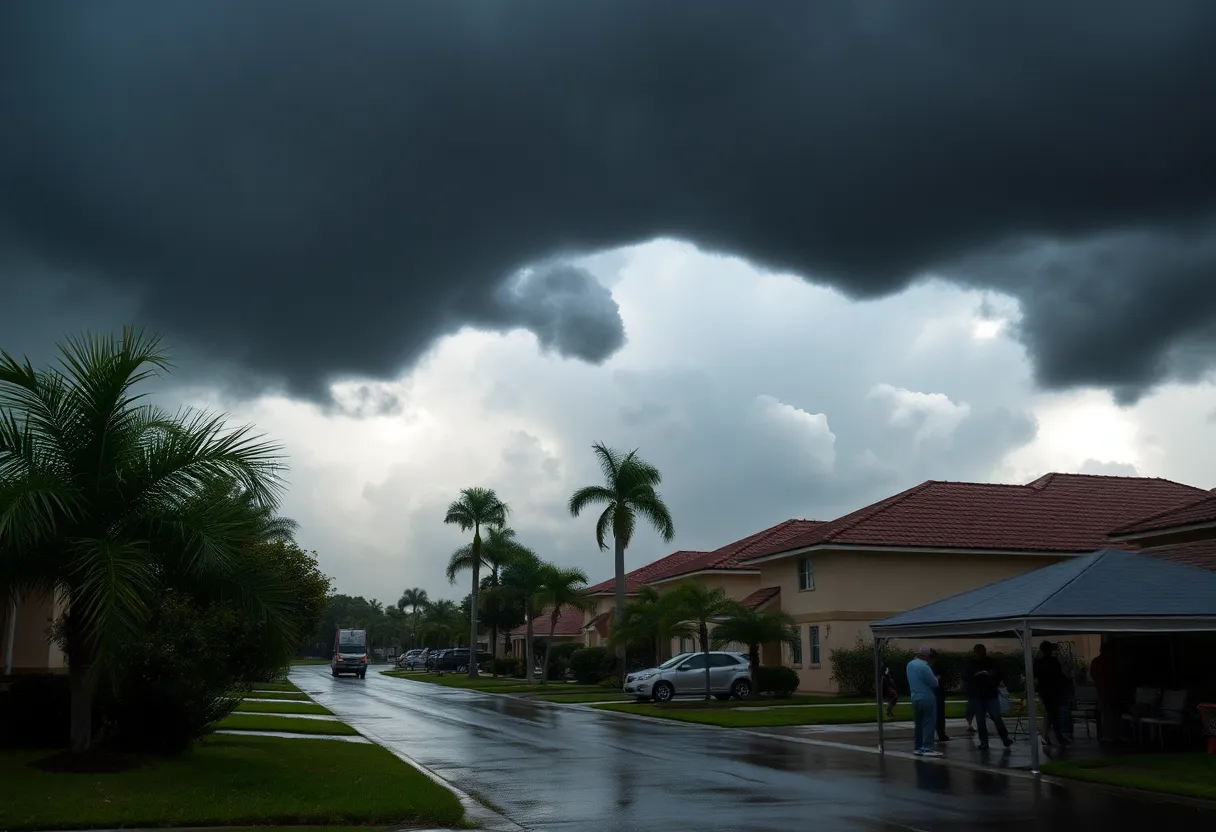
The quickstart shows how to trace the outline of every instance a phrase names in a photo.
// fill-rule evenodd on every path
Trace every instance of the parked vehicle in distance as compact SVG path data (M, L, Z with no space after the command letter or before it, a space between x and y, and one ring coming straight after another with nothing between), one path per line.
M361 679L366 677L368 661L367 645L367 635L365 630L357 629L337 629L333 657L331 661L331 674L335 679L344 673L350 673Z
M411 649L400 656L397 661L397 667L401 669L412 670L420 668L425 665L425 654L428 652L424 649Z
M466 646L459 648L452 648L440 651L427 660L426 669L431 672L467 672L470 652ZM479 667L492 658L490 653L483 651L477 651L475 657Z
M680 654L654 668L633 672L626 676L622 691L640 701L669 702L673 697L702 695L705 690L705 670L707 660L709 668L710 692L721 701L735 697L743 700L750 695L752 683L747 659L737 652L715 651L708 653L686 653Z

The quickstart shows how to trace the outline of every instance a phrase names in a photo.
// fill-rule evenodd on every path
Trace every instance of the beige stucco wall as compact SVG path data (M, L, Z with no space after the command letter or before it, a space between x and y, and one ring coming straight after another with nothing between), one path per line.
M1022 556L1018 555L826 551L812 554L815 589L799 590L799 556L762 563L759 586L780 586L780 606L798 622L803 643L804 662L796 663L787 650L783 650L783 662L798 669L802 690L810 692L836 692L839 688L831 680L830 651L854 646L858 640L871 641L870 622L1057 562L1066 556ZM931 645L943 650L966 650L978 640L974 638L931 640ZM809 626L819 626L820 664L811 665ZM1020 647L1015 639L983 639L991 651L1013 651ZM1093 640L1088 637L1072 640L1087 659Z
M51 595L26 597L17 603L11 664L13 673L22 673L61 670L66 667L65 657L58 647L50 641L50 630L54 622L63 613L63 604ZM8 647L8 611L6 603L0 613L0 629L5 630L0 636L0 654ZM7 656L0 656L0 671L7 663Z

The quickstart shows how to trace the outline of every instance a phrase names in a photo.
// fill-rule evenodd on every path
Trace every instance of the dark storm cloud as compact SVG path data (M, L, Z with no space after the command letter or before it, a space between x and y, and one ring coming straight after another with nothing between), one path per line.
M1147 244L1115 269L1085 257L1039 273L1021 273L990 254L993 276L973 271L959 278L1009 291L1023 302L1023 334L1046 384L1100 382L1129 397L1154 380L1194 373L1212 364L1203 334L1216 314L1212 246L1205 222L1216 211L1216 5L1207 0L1099 2L655 2L645 0L482 2L156 2L62 3L28 1L0 5L0 239L7 239L5 285L41 277L11 264L32 255L138 301L144 321L232 363L313 393L335 375L388 375L437 337L471 321L531 328L548 349L597 361L622 342L615 308L562 282L532 287L505 305L504 280L530 265L664 234L827 281L858 297L895 291L917 275L1028 237L1067 247L1121 233L1164 241L1190 227L1189 256ZM1143 326L1149 337L1110 337L1110 310Z

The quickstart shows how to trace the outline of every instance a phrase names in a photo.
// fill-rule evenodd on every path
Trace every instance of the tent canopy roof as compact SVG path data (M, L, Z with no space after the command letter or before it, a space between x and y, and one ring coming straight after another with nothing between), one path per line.
M1216 631L1216 572L1158 559L1123 550L1106 549L1067 560L892 616L871 625L876 637L903 637L1001 634L1028 627L1038 633L1075 633Z

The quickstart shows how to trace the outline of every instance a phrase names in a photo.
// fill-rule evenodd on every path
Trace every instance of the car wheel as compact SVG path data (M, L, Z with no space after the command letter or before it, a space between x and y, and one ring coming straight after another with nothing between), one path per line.
M358 678L361 679L365 679L366 677L366 671L365 671L358 673Z
M339 677L339 673L335 670L331 670L331 674L333 678L337 678Z
M652 697L655 702L662 703L668 702L672 699L674 692L672 685L666 682L661 682L653 687Z
M751 688L750 680L745 679L738 679L732 686L730 695L737 699L746 699L750 696Z
M456 667L456 672L461 673L468 673L468 667L464 665Z

